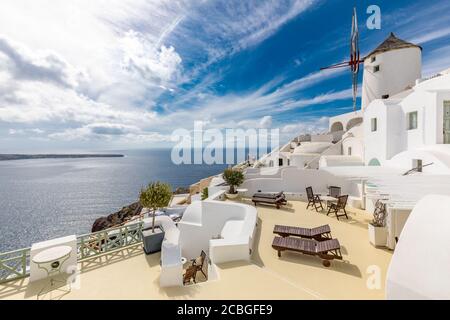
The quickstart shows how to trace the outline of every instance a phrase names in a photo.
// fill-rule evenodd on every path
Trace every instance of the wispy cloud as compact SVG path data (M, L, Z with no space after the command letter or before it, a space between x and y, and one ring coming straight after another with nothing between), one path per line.
M450 68L450 45L437 49L433 50L428 56L426 62L423 66L423 71L422 69L423 76L430 76L447 69Z
M0 39L0 124L28 126L38 125L46 128L50 138L57 139L133 137L139 140L163 138L154 131L168 132L173 126L169 120L185 113L192 115L191 111L183 111L184 103L196 101L198 110L211 110L209 118L221 117L210 104L220 105L230 99L238 101L241 97L217 96L209 89L220 77L217 73L212 75L200 74L210 64L260 43L275 33L285 24L306 10L317 1L311 0L224 1L164 0L153 1L139 0L112 0L105 6L104 2L85 0L58 2L47 0L5 0L1 2L0 29L4 34ZM165 107L159 98L163 95L175 95L172 105ZM180 85L195 81L189 92ZM270 117L263 118L261 125L268 126ZM155 107L164 107L160 118ZM31 132L21 128L23 134Z

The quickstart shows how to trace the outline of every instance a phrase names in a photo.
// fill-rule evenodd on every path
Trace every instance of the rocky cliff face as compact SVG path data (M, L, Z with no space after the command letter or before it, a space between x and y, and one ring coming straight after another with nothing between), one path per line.
M121 224L127 220L132 217L140 214L143 208L140 202L136 202L128 206L124 207L120 210L105 217L101 217L95 220L92 227L91 232L95 232L100 231L117 226Z

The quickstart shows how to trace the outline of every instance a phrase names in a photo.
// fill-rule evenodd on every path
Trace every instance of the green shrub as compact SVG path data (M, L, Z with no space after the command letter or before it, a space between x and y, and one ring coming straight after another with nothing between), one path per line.
M239 186L243 183L245 179L244 175L241 171L236 169L228 168L227 170L226 168L222 176L223 178L229 185L230 186L229 193L234 194L236 193L235 188Z
M208 198L209 196L208 188L204 188L202 191L201 199L204 200Z

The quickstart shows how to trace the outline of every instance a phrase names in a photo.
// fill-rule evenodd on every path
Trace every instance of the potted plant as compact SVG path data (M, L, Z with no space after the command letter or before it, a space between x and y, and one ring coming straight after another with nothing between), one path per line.
M161 249L162 242L164 238L164 230L161 228L155 228L155 215L157 210L164 207L168 206L171 199L172 195L171 187L167 184L158 181L149 184L147 188L143 188L140 193L140 201L143 207L147 207L151 210L152 218L152 225L151 230L143 230L144 245L144 249L147 254L155 252L162 250Z
M238 195L237 190L236 192L236 187L240 186L244 181L244 175L242 171L235 169L229 168L224 170L224 172L222 176L223 178L229 186L229 191L230 192L226 193L227 198L231 199L235 199Z
M375 205L374 216L373 220L369 223L368 227L369 235L369 240L371 244L377 247L386 246L387 240L387 229L385 225L386 223L386 208L385 204L378 200Z

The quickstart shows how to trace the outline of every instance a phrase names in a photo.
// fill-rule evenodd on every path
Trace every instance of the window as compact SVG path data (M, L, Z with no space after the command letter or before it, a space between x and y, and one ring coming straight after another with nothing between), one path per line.
M373 71L375 73L380 71L380 65L376 65L378 66L374 66Z
M351 156L352 154L352 148L350 147L348 147L348 155Z
M376 61L376 56L372 56L370 60L371 64L372 63Z
M407 125L407 129L410 130L417 129L418 122L417 124L418 118L418 114L416 110L415 112L413 112L407 113L407 121L408 121Z
M283 159L281 158L279 158L279 162L278 160L279 166L283 166Z
M371 131L373 132L377 131L377 118L372 118L371 121Z

